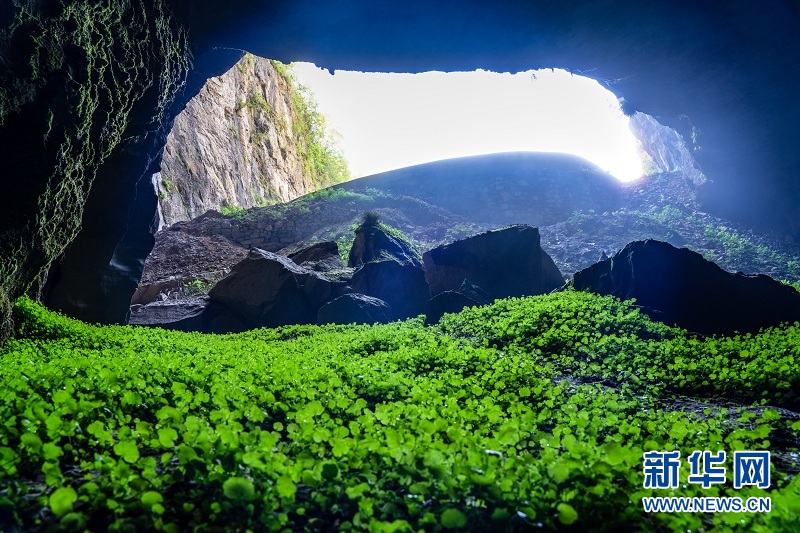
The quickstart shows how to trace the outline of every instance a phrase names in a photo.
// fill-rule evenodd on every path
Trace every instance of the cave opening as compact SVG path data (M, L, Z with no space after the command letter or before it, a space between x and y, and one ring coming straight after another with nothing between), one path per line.
M158 197L157 234L131 302L131 321L144 324L153 305L205 296L253 247L288 258L308 247L325 244L337 260L348 261L355 228L364 212L374 212L389 226L406 234L422 250L486 231L521 223L543 228L542 243L559 251L558 265L568 276L635 237L672 236L651 224L664 205L694 207L696 187L705 181L681 135L652 117L635 111L596 80L560 69L527 70L516 74L485 71L402 73L339 71L331 73L310 63L285 64L246 53L228 71L211 78L179 114L166 141L159 171L150 178ZM628 209L634 212L636 232L623 231ZM605 227L605 236L594 235L595 229Z
M556 68L501 73L483 70L456 72L427 71L423 73L330 71L307 62L285 64L246 53L226 72L210 79L177 117L164 147L160 171L150 178L159 199L159 229L198 217L210 209L226 213L288 201L338 183L438 161L505 153L571 154L587 162L585 166L605 172L624 183L658 172L681 172L697 185L705 180L693 157L693 150L674 129L661 125L654 117L635 111L596 79Z
M340 145L355 178L444 159L508 152L549 152L573 154L592 162L621 181L631 181L643 176L646 156L629 125L630 119L622 110L620 100L596 80L561 69L539 69L512 73L481 70L458 72L427 71L422 73L331 71L301 61L290 66L299 82L310 89L331 129L339 133Z

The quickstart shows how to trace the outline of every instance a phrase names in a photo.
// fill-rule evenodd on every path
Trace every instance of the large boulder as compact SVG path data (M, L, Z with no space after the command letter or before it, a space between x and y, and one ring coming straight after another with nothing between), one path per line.
M413 317L423 313L425 304L430 298L430 292L422 269L412 265L399 263L393 260L366 263L353 274L351 285L353 291L384 300L391 308L395 319L403 319Z
M217 302L211 301L205 311L203 315L202 331L206 333L224 334L229 333L239 333L252 329L252 325L246 321L238 314L227 307Z
M549 292L563 285L564 281L558 269L540 245L539 229L524 225L515 225L483 233L429 250L423 254L425 277L434 295L447 291L457 291L465 279L483 289L492 300L505 297L541 294Z
M460 288L456 291L443 291L432 298L425 304L425 324L429 325L437 323L445 313L457 313L467 307L471 307L485 305L491 303L489 297L481 288L476 286L465 279Z
M212 302L222 305L240 317L251 327L272 327L290 324L308 324L316 322L317 310L334 295L335 284L321 274L301 267L288 258L274 253L252 248L246 258L232 268L230 274L218 282L209 293Z
M611 258L574 274L574 285L576 289L611 295L624 299L636 298L636 303L652 318L702 334L731 334L735 332L756 332L761 328L800 320L800 292L767 276L728 273L696 252L654 240L631 242Z
M392 320L392 311L388 304L380 299L357 293L350 293L339 297L329 302L320 308L317 319L317 324L362 324L387 323Z
M157 301L144 305L133 306L129 321L131 325L159 327L165 329L184 331L202 331L204 315L210 299L206 296L195 297L182 299Z
M341 277L347 269L339 254L338 245L335 241L324 241L301 249L287 256L299 265L309 270L325 273L332 272L337 277Z
M333 258L337 259L341 262L338 249L338 244L334 241L324 241L308 246L288 255L296 264L301 265L310 262L317 262ZM344 267L343 262L341 267Z
M374 222L368 219L356 229L355 236L348 260L348 266L355 267L371 262L391 259L400 263L421 267L421 263L408 242L394 235L385 229L382 224L377 223L377 216Z

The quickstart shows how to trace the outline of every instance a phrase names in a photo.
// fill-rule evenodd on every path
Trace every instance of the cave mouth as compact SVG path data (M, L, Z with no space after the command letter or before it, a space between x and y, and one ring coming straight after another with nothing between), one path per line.
M356 178L433 161L506 152L555 152L576 155L593 163L624 183L644 176L647 158L629 124L631 118L622 111L619 98L595 80L560 69L530 70L513 74L488 71L403 73L340 71L330 72L311 63L292 63L291 69L300 83L310 89L329 128L338 133L338 145L348 162L352 176Z

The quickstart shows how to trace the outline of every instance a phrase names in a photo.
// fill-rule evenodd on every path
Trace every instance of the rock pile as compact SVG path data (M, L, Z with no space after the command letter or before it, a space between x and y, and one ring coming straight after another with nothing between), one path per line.
M540 247L538 229L520 225L485 233L425 252L425 270L408 245L379 226L362 225L350 253L351 260L359 266L354 269L345 267L338 256L336 242L319 243L285 256L255 248L210 290L208 298L184 299L150 303L136 309L131 318L132 324L213 332L241 331L250 328L313 323L371 323L410 318L425 313L428 323L436 323L445 312L456 312L468 305L485 305L499 297L541 294L561 286L564 280L550 258Z

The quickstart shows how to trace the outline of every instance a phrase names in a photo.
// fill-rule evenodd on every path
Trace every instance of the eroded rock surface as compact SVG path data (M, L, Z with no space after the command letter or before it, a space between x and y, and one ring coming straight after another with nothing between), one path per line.
M169 300L157 301L141 306L136 306L132 309L129 324L143 326L154 326L172 330L187 331L202 331L204 327L204 314L209 303L209 299L206 295L188 298L177 300Z
M269 60L248 54L221 76L210 78L200 91L177 117L167 139L160 172L154 176L153 183L159 196L159 208L162 225L167 226L197 217L209 210L227 207L245 208L287 201L318 188L305 172L301 146L291 131L298 111L293 106L290 86Z
M189 234L176 227L174 231L164 231L159 233L155 246L146 263L142 278L132 300L131 305L143 305L160 300L182 298L198 293L206 293L211 286L226 275L230 269L247 255L247 249L237 245L219 235Z
M299 266L289 258L259 249L252 249L246 258L232 268L231 272L208 292L212 302L222 305L252 327L266 326L271 327L290 324L308 324L315 323L318 309L334 296L335 283L317 273Z

